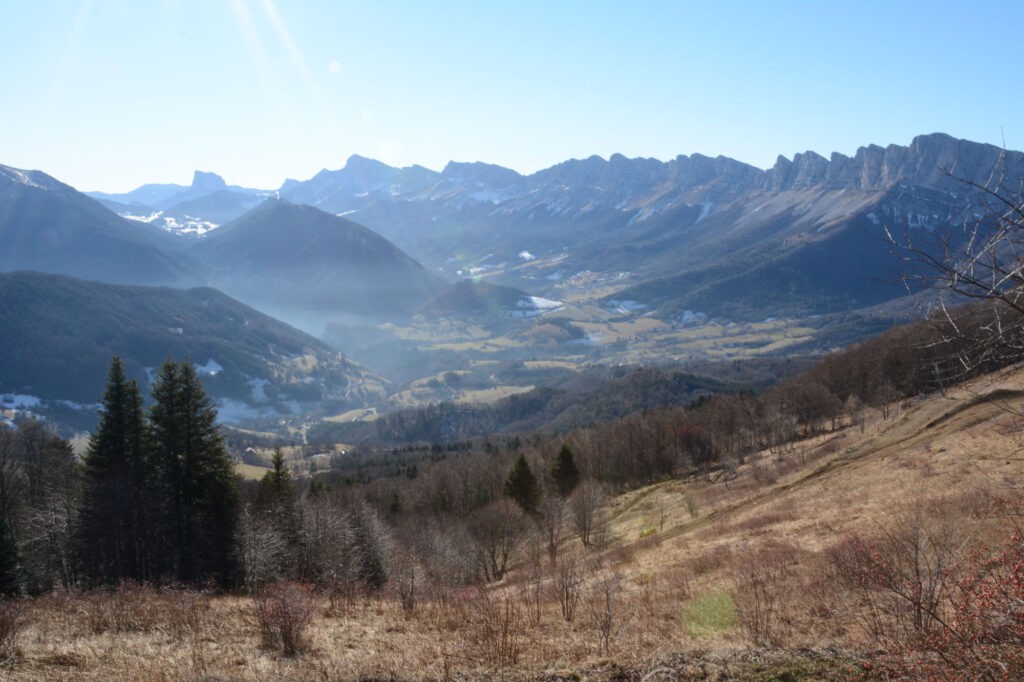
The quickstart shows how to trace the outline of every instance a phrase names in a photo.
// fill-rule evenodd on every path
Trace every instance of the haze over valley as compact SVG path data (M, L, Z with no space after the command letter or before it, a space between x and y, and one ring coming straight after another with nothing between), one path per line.
M0 678L15 680L488 680L527 682L690 680L1024 680L1024 458L1024 151L1018 127L1024 98L1010 80L1024 4L995 0L967 3L803 2L488 3L38 0L0 5L0 401Z

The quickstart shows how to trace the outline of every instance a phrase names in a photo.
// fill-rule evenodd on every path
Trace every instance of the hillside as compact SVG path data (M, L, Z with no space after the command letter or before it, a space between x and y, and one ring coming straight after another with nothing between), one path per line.
M172 285L194 285L202 281L203 270L194 260L180 252L180 243L171 236L151 226L124 219L83 194L43 173L0 166L0 267L0 271L35 270L119 284Z
M873 679L898 664L872 636L872 627L889 627L900 612L883 589L864 589L843 572L860 537L886 548L886 541L914 528L929 562L941 552L966 562L971 546L1007 537L1009 523L985 513L1024 473L1016 452L1019 416L1005 408L1024 396L1024 372L984 377L942 395L893 406L888 419L873 411L860 423L756 455L734 468L680 478L620 494L609 500L603 543L584 550L571 532L560 543L560 569L522 549L515 554L511 574L490 588L426 591L416 596L412 609L403 609L400 591L366 594L343 604L314 593L304 652L290 658L261 647L251 599L235 596L183 595L170 602L158 592L132 591L91 597L94 609L106 604L133 624L130 647L112 625L89 621L58 596L38 600L20 644L21 654L11 678L26 679L72 666L79 679L100 679L116 671L140 677L196 670L226 679L302 678L323 670L339 678L380 677L403 680L442 679L447 675L517 680L728 679ZM559 601L564 585L575 586L575 617L566 623ZM187 623L196 638L166 638L164 631Z
M315 331L321 332L326 315L341 318L347 315L381 320L410 314L439 288L440 280L385 239L355 223L308 206L295 205L283 200L271 199L194 243L190 252L212 268L213 284L251 304L276 313L285 320L294 321L308 315L321 320Z
M138 380L146 392L153 370L169 355L194 361L208 390L220 404L222 420L231 421L258 415L270 416L370 404L379 399L383 391L378 379L314 338L258 312L213 289L174 289L107 285L60 276L21 272L0 274L0 338L4 338L4 351L0 356L0 397L8 408L24 400L67 401L65 408L94 404L102 393L111 356L120 354L129 376Z

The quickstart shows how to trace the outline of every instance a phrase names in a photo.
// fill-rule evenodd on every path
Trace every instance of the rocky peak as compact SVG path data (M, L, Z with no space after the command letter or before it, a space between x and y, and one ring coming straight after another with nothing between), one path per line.
M222 190L226 188L226 183L223 178L215 173L196 170L194 173L191 189L207 193Z

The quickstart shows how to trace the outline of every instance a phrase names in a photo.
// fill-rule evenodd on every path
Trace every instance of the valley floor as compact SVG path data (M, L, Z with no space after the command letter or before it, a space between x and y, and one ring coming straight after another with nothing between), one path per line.
M612 501L604 548L584 550L574 537L563 542L557 566L538 547L520 552L515 570L501 583L484 588L437 588L418 584L412 596L392 586L379 594L324 594L289 585L263 599L128 587L109 593L55 594L5 608L22 610L23 626L14 639L0 676L17 680L131 679L136 680L424 679L649 680L690 679L872 679L877 659L851 652L877 652L888 627L902 618L898 603L844 579L844 560L855 535L879 547L910 529L924 529L925 551L950 561L966 560L974 546L998 547L1009 535L1013 520L994 512L1001 498L1018 499L1024 448L1024 370L977 380L943 395L892 406L887 415L869 414L862 423L810 437L707 474L665 482L622 494ZM295 626L297 655L284 656L289 623ZM268 622L267 609L275 603L282 607Z

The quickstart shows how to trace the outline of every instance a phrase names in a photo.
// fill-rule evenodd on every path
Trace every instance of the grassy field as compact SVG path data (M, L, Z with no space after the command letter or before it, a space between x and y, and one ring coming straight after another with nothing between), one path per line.
M848 679L867 676L871 659L850 652L873 650L859 601L829 578L829 560L849 532L875 537L907 519L917 519L927 528L955 528L965 543L1003 538L1007 522L982 513L992 496L1016 489L1024 472L1019 411L1024 372L976 381L942 396L894 405L887 420L873 412L860 424L763 452L736 466L623 493L610 500L605 546L585 550L574 536L562 541L558 566L523 543L511 574L498 585L458 588L421 584L412 608L404 608L393 586L375 594L296 592L309 614L300 653L289 657L262 635L257 602L247 596L123 588L120 592L54 595L28 602L12 658L0 672L8 679L270 680L285 679L499 679L590 680L637 679L689 679L686 675L736 679ZM764 564L772 556L771 628L751 625L750 570ZM567 622L560 599L559 565L580 569L575 617Z

